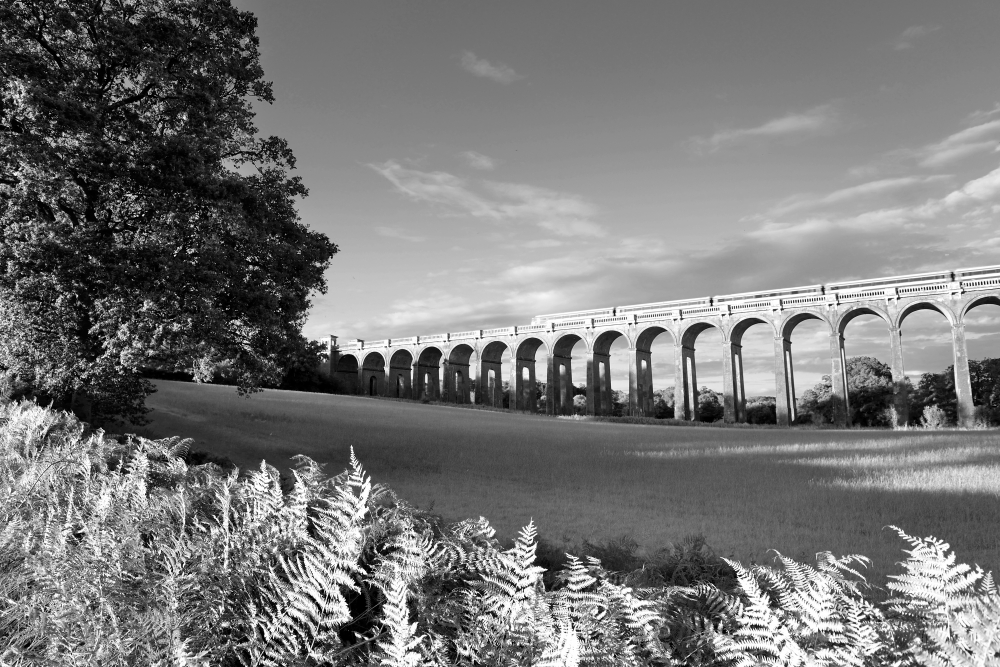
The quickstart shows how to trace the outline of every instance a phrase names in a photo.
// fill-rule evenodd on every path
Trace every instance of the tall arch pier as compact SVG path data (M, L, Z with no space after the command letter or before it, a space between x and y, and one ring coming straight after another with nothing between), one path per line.
M797 325L816 319L828 333L835 424L849 426L850 406L844 346L846 325L857 316L873 315L885 321L889 338L897 415L903 422L909 414L902 331L906 317L919 310L937 310L951 326L959 424L972 425L974 412L964 325L969 312L984 304L1000 305L1000 266L992 266L672 301L537 316L528 325L374 341L354 340L338 344L336 336L326 339L330 358L323 368L352 393L403 398L427 398L457 403L474 402L517 410L536 410L536 361L545 361L545 411L552 415L573 413L572 357L582 341L586 364L586 381L588 414L601 415L611 413L611 345L621 338L628 346L630 415L653 415L652 342L663 333L673 340L675 418L686 420L698 419L697 352L701 335L710 329L721 333L724 418L727 422L747 421L741 340L750 327L764 327L774 338L774 380L778 424L789 425L796 417L793 342ZM502 377L502 359L509 359L509 378ZM509 403L504 407L504 380L510 385Z

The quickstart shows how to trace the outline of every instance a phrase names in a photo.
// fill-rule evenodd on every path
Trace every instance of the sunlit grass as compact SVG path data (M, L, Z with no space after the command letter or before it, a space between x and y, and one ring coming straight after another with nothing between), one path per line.
M697 428L598 423L358 398L271 391L244 400L231 388L162 382L149 404L155 409L148 436L194 436L198 446L228 456L241 466L256 465L261 458L285 468L294 454L305 453L337 472L345 466L351 445L377 481L387 483L405 499L454 519L485 515L503 534L510 535L533 518L549 541L572 543L630 535L651 549L702 532L718 552L745 560L770 558L769 548L794 557L811 558L815 552L860 553L873 558L879 576L900 559L900 544L883 527L895 523L913 534L938 536L952 543L960 558L994 570L1000 567L1000 434L994 431L853 431Z

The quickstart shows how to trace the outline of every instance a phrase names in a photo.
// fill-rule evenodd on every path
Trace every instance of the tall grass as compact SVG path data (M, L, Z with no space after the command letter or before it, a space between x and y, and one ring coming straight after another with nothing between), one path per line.
M485 516L508 538L532 518L542 527L542 537L558 546L612 540L628 534L649 552L700 532L718 553L746 561L771 562L771 549L808 560L817 550L867 554L879 576L891 570L898 558L897 543L885 526L900 525L917 534L947 535L963 556L993 571L1000 566L1000 435L995 431L902 431L735 429L646 426L556 419L350 397L268 391L243 400L229 388L162 382L151 400L153 422L144 434L157 437L182 434L243 466L264 459L280 467L289 465L293 454L304 453L321 462L341 462L352 445L374 475L412 502L450 517Z

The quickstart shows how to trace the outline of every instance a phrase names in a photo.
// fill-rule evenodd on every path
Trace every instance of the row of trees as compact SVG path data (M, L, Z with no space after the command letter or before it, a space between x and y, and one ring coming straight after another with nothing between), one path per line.
M893 425L894 386L890 367L874 357L860 356L847 359L847 372L852 424L871 427ZM954 424L957 420L957 403L953 367L949 366L941 373L923 373L915 387L909 378L905 379L909 400L909 424L920 424L927 408L940 408L946 422ZM977 407L977 418L984 424L1000 425L1000 359L987 359L969 362L974 402ZM829 424L833 422L833 396L831 379L827 374L812 388L805 391L797 401L797 423ZM774 396L757 396L746 399L747 422L753 424L776 424L776 402ZM723 396L703 385L698 394L699 421L714 422L724 418ZM654 417L660 419L674 418L675 411L674 387L654 391ZM612 414L619 416L627 414L628 394L615 390L612 394ZM574 407L577 414L586 413L586 385L574 386ZM538 395L539 407L545 409L544 383L539 383Z

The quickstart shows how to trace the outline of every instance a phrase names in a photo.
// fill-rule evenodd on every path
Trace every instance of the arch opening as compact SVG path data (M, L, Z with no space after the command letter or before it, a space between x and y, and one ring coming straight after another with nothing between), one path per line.
M687 327L681 335L680 358L681 366L678 372L678 382L675 391L680 396L675 396L675 418L696 421L714 422L723 419L725 415L724 393L723 338L722 331L711 322L695 322Z
M359 378L359 371L360 365L356 356L352 354L342 354L337 361L334 370L334 374L339 384L347 393L356 394L360 391Z
M622 332L611 329L599 333L594 340L592 353L586 358L586 397L588 414L601 415L621 416L632 412L630 404L630 378L629 339Z
M665 328L653 325L639 332L636 342L636 372L635 385L632 389L635 404L633 408L636 415L660 418L675 418L675 392L676 378L675 341L674 334Z
M401 349L393 352L390 357L389 370L387 381L387 386L392 387L396 398L412 398L411 387L413 360L412 354L407 349Z
M385 360L382 354L378 352L372 351L365 356L362 362L361 377L361 381L360 385L365 393L370 396L385 396L386 367Z
M950 423L957 423L958 404L955 386L953 332L949 316L936 307L915 304L900 313L898 334L901 357L897 363L904 372L900 389L906 395L902 397L896 411L906 410L905 419L900 421L919 425L925 423L924 408L930 408L927 422L933 423L941 415L935 407L943 411Z
M441 384L442 378L442 365L443 353L440 348L429 346L420 351L415 365L413 395L423 400L440 400L442 395L442 388Z
M586 343L580 336L567 332L554 341L549 361L548 381L551 386L547 388L547 410L549 414L562 415L583 414L587 411L586 362ZM582 343L583 347L577 347Z
M548 346L539 338L530 337L519 342L514 354L514 370L516 383L513 388L514 404L514 409L532 412L546 412L546 393L549 382L548 373Z
M966 350L970 368L970 387L975 423L983 425L1000 426L1000 366L1000 304L1000 296L987 295L970 301L962 316L963 330L966 342Z
M472 381L473 359L475 351L470 345L462 343L454 346L451 350L448 357L448 370L445 380L445 391L449 401L460 404L467 404L474 401L474 389Z
M757 317L748 317L736 322L730 333L730 347L723 350L724 371L728 361L730 379L723 378L724 384L723 392L725 419L740 423L777 424L777 398L775 359L775 327L770 321Z
M820 398L829 397L825 402L820 400L819 410L809 410L814 414L822 414L825 421L866 426L888 426L894 405L893 358L893 343L890 319L884 312L867 307L857 307L842 315L837 327L840 337L840 370L835 366L831 376L830 392L826 393L825 385L815 387ZM804 393L803 404L807 400Z
M479 376L481 380L477 400L483 404L498 408L506 408L510 406L510 393L509 382L504 381L510 368L511 353L507 344L501 341L494 340L484 346L479 356Z

